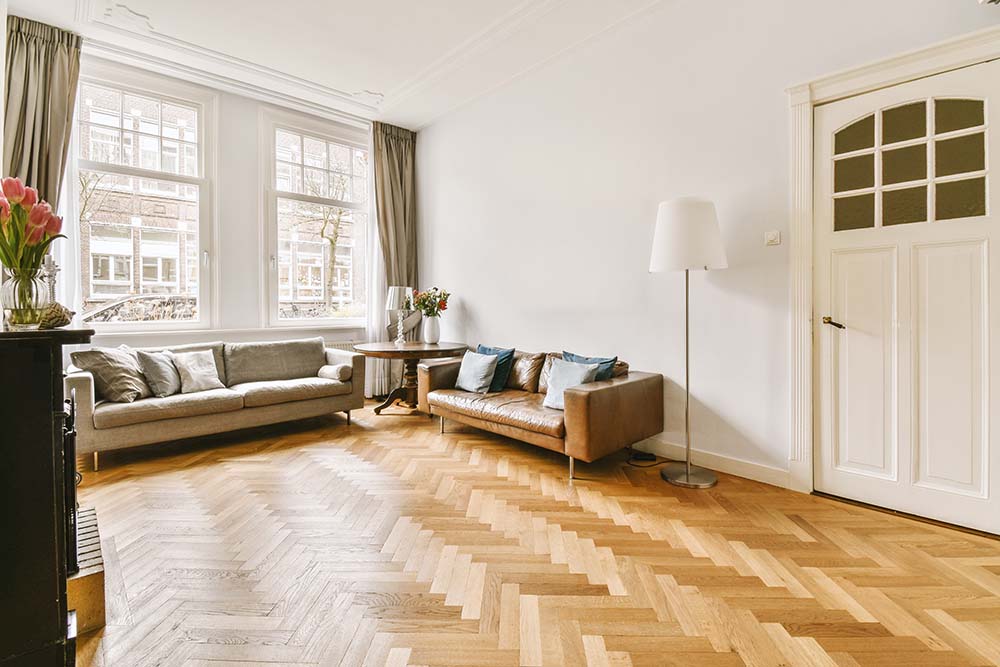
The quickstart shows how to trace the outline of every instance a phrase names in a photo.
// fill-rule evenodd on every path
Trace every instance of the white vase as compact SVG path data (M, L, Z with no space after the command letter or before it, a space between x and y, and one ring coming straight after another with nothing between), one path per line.
M423 343L432 344L437 344L440 339L440 317L438 316L423 317L422 336Z

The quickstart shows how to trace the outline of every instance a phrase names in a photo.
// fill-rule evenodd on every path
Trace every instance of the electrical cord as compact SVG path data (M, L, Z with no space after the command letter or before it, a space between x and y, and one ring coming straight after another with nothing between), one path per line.
M650 468L660 466L671 461L668 459L659 457L655 455L649 454L654 457L651 462L641 463L634 462L642 459L636 459L636 451L632 447L628 447L629 454L626 462L629 466L637 468Z

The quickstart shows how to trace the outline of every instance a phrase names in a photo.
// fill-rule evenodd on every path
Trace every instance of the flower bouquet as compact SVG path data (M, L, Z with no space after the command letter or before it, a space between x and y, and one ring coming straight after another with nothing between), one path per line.
M440 327L439 318L441 313L447 309L450 292L433 287L427 290L413 292L413 307L424 315L422 327L422 338L425 343L436 344L440 341Z
M0 199L0 261L5 271L5 279L0 290L0 301L8 315L8 324L12 330L28 330L37 328L43 311L48 303L48 292L40 274L42 263L53 240L66 237L61 234L63 220L55 214L47 202L39 200L37 189L26 187L20 179L8 177L0 182L3 195Z

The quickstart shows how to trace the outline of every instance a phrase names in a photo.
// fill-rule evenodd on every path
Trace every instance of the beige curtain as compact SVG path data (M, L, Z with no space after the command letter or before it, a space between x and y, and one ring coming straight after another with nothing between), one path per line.
M19 176L26 184L36 187L40 196L57 209L61 185L68 155L79 76L81 39L78 35L45 24L10 15L7 24L5 117L4 123L3 176Z
M416 134L408 130L375 121L373 128L375 195L380 242L385 263L387 284L408 286L418 289L415 166L415 150Z

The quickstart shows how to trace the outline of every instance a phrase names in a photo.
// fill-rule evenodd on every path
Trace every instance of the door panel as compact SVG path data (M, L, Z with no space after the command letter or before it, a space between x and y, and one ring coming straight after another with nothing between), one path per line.
M988 271L985 240L963 242L914 245L913 253L914 292L915 410L916 441L915 483L925 487L986 497L984 464L988 459L988 445L984 423L987 413L985 380L988 376L986 346L988 321L985 279Z
M836 322L850 322L850 327L836 332L832 340L833 365L837 370L837 399L834 404L836 429L835 464L838 469L889 479L896 479L895 396L895 350L893 324L896 318L895 279L896 250L892 248L839 251L833 254L833 317Z
M832 494L1000 534L1000 430L991 421L1000 411L1000 359L992 352L1000 334L1000 310L993 301L1000 293L1000 216L992 209L1000 199L1000 176L990 170L1000 152L1000 60L929 77L816 107L814 122L814 210L815 488ZM845 328L822 323L824 315Z

